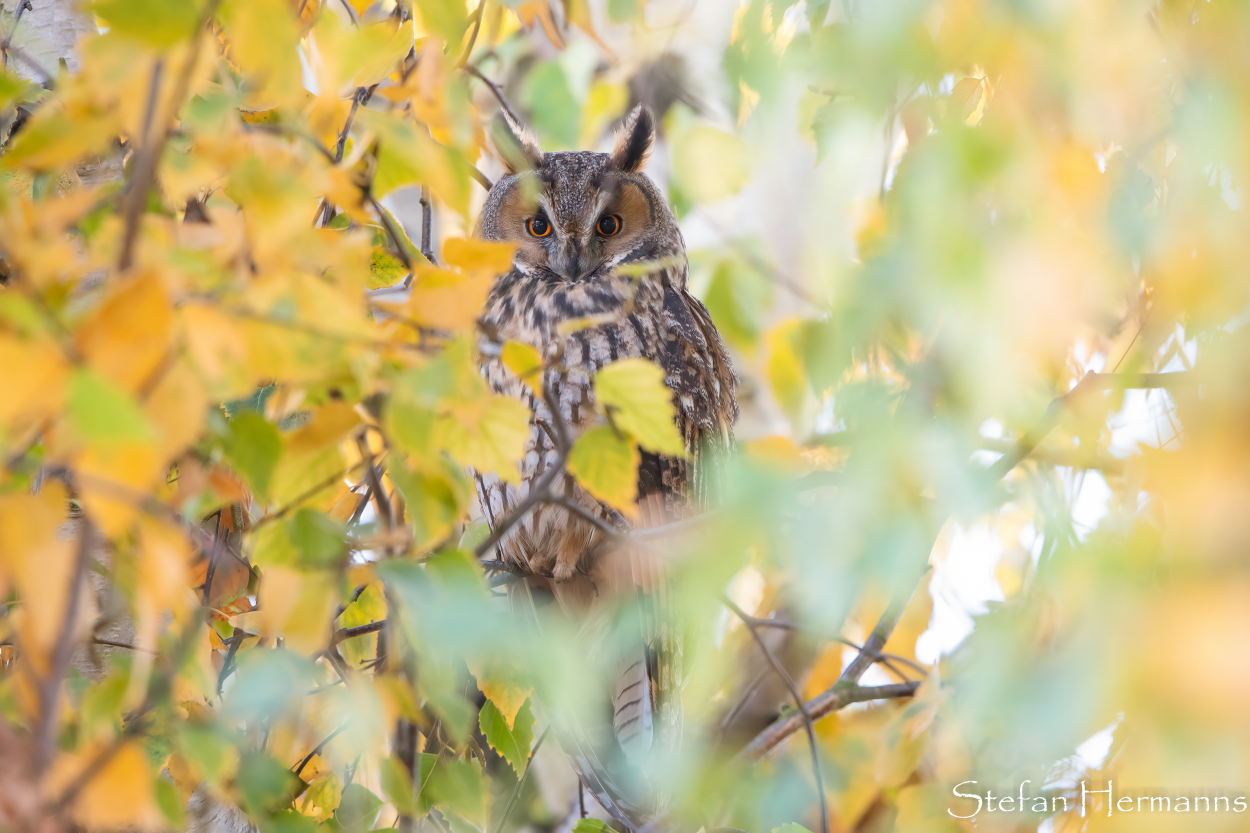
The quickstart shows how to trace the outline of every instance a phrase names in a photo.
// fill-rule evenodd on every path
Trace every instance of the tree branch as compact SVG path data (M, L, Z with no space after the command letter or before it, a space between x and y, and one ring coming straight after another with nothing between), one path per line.
M347 639L355 637L380 632L386 625L388 620L384 619L358 626L343 628L336 630L332 636L331 642L334 646Z
M915 682L875 686L853 686L831 688L806 703L807 712L814 721L854 703L883 699L912 697L921 683ZM741 758L752 761L760 760L770 753L784 740L803 726L804 717L793 714L776 721L760 733L738 754Z

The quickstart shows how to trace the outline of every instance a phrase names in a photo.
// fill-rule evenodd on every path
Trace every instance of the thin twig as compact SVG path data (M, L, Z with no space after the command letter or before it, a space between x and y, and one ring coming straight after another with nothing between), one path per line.
M92 643L98 645L117 648L152 654L157 654L157 651L139 646L133 644L96 637L93 636Z
M801 716L809 744L812 762L812 768L820 805L820 825L821 833L830 833L829 813L818 746L814 728L814 720L797 685L782 663L777 658L759 633L754 618L748 615L728 597L724 596L721 601L741 619L771 666L787 687Z
M343 471L325 480L301 494L284 506L264 516L252 523L249 528L253 531L262 525L280 519L318 493L343 480L364 465L365 461L361 460Z
M595 527L597 531L601 532L610 539L614 539L622 537L624 533L608 524L604 519L596 515L569 495L550 495L543 498L544 503L561 506L573 515Z
M492 181L487 177L473 164L468 164L470 177L480 184L485 190L490 191L493 186Z
M349 723L345 722L324 739L302 759L293 771L296 776L300 776L303 770L313 758L323 750L327 744L348 727Z
M411 258L397 229L394 228L389 215L374 197L367 195L368 199L378 213L380 221L395 247L396 252L406 269L411 273L413 265Z
M858 651L863 651L863 646L852 641L841 637L830 637L817 630L804 627L788 621L768 618L752 617L752 621L758 626L775 628L807 633L850 647ZM918 663L903 656L889 653L880 653L875 661L888 667L891 661L903 663L924 676L929 675L929 670ZM895 670L896 674L905 680L907 678Z
M358 626L343 628L336 630L332 636L331 642L335 645L347 639L363 635L380 632L386 625L388 620L384 619Z
M510 104L498 85L481 72L477 67L471 64L463 66L463 70L480 81L487 86L502 108L515 123L521 124L522 121Z
M432 251L432 206L429 187L423 183L420 187L420 203L422 211L421 240L421 253L432 265L437 263Z
M206 607L210 606L212 582L215 574L217 553L220 541L222 511L220 508L216 513L216 524L213 535L213 545L209 554L202 596L202 605Z

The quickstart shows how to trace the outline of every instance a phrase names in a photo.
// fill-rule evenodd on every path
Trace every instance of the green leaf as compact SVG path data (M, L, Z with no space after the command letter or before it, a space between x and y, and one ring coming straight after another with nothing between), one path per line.
M104 444L149 441L156 436L155 430L133 397L107 379L91 371L81 370L74 374L69 385L68 409L71 422L78 435L89 442Z
M290 522L288 535L300 554L303 567L326 567L336 562L345 551L344 530L341 524L323 513L309 508L301 508L295 513Z
M361 109L357 119L378 133L379 145L372 194L379 199L394 189L404 186L421 183L429 185L434 194L463 215L467 215L469 204L469 182L467 161L458 150L439 144L425 131L421 131L411 123L389 114Z
M464 760L444 760L435 768L428 783L431 797L437 806L463 816L481 827L485 825L487 814L485 801L486 793L482 769L473 762Z
M789 823L772 829L771 833L812 833L808 829L796 823Z
M110 31L132 37L158 49L164 49L190 37L194 33L201 14L198 3L181 0L96 0L89 8L106 23Z
M244 410L230 420L230 433L224 445L225 454L236 470L244 476L258 495L262 497L267 496L271 480L282 449L281 439L277 428L256 412Z
M509 728L506 718L493 701L487 699L479 712L479 726L488 743L510 763L519 778L524 771L529 759L530 749L534 739L533 728L535 720L528 701L522 706L515 719L513 727Z
M392 756L380 761L380 775L383 791L387 798L403 816L421 816L418 799L419 790L414 788L411 777L405 765L399 758Z
M675 411L672 401L672 393L664 384L664 371L653 363L643 359L625 359L608 365L598 372L595 378L595 391L599 407L607 412L617 427L631 434L642 447L657 453L684 457L686 452L685 444L674 423Z
M307 786L288 768L263 752L250 752L241 759L238 771L238 781L246 808L253 814L274 812L287 804Z
M605 501L618 509L629 510L637 500L637 472L640 456L636 446L627 439L621 437L609 426L598 426L587 431L576 440L567 460L567 468L584 488L597 498Z
M578 821L576 825L572 828L572 833L609 833L614 829L602 820L593 818L583 818Z
M188 759L194 762L210 784L215 784L226 774L226 768L233 755L233 751L228 741L210 727L198 724L189 724L182 727L176 738L179 751Z
M559 63L553 61L540 63L533 68L525 78L520 98L532 115L532 124L545 150L573 149L579 140L580 107L572 92L563 69Z
M344 788L341 800L335 812L335 817L346 831L367 831L373 827L383 802L380 798L361 784L353 783Z
M183 802L176 786L172 781L159 777L155 779L154 788L156 803L162 814L172 829L182 829L184 823Z

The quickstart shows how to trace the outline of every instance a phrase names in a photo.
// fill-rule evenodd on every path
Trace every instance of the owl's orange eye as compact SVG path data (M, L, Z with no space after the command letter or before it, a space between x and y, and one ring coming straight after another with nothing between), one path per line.
M527 224L528 231L532 236L541 238L550 235L551 231L551 224L545 219L537 216L530 219Z
M598 222L596 229L598 233L604 236L612 236L618 233L622 228L621 218L617 215L604 215Z

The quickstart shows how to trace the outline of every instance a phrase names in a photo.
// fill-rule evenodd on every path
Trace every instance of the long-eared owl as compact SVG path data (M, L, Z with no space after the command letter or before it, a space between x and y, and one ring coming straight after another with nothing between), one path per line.
M708 465L728 448L737 411L735 371L705 307L687 289L687 253L676 221L654 183L641 171L654 143L655 123L650 111L640 106L621 123L612 152L544 152L524 127L502 120L493 138L507 173L490 190L480 220L480 237L517 243L512 269L494 282L482 319L484 329L498 341L513 340L534 346L545 359L544 392L522 382L496 358L483 358L483 373L495 392L521 398L532 410L531 432L517 485L480 472L475 476L481 507L493 530L561 459L549 403L558 408L571 440L604 420L595 407L593 378L603 366L627 358L647 359L662 367L687 453L684 458L641 452L633 520L585 492L568 473L555 478L550 487L553 496L574 501L622 533L636 527L658 527L687 518L706 506ZM664 562L605 533L556 502L540 503L500 539L494 555L526 576L509 586L515 607L521 598L529 611L546 599L578 624L596 620L596 610L623 603L635 606L635 650L621 650L610 661L602 721L578 721L551 715L563 746L584 784L619 821L637 829L663 811L664 790L647 771L649 762L678 748L682 730L680 638L665 615L670 604Z

